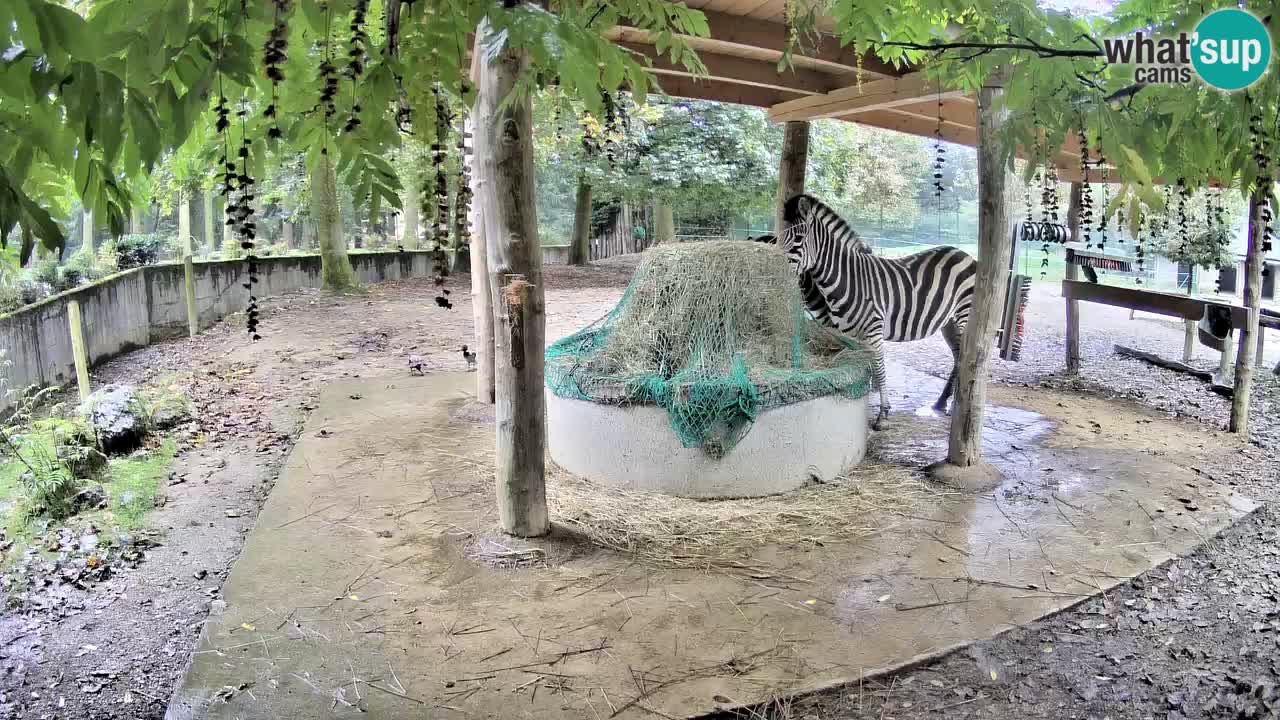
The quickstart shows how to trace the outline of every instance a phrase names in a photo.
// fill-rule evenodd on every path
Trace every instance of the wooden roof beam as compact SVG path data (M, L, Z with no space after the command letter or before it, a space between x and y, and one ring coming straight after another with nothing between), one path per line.
M670 96L767 108L776 103L797 97L797 93L776 88L697 79L680 75L659 75L655 73L660 90Z
M941 90L936 84L919 73L898 78L885 78L831 91L823 95L789 101L770 108L769 117L771 122L783 122L797 120L809 120L854 115L921 103L927 100L951 99L964 96L960 91Z
M700 53L700 58L707 70L707 76L701 80L717 81L775 89L810 95L824 93L837 86L836 78L826 73L800 68L792 68L780 73L774 63L709 53ZM651 63L651 70L654 74L694 78L693 74L685 66L672 63L667 56L659 55L653 46L632 42L617 42L619 46L648 58Z
M789 30L781 23L709 10L703 10L710 32L709 38L695 38L700 53L703 48L725 55L732 55L734 46L783 52L788 48ZM794 55L810 58L830 68L834 72L852 73L861 68L863 72L884 76L899 76L903 71L866 52L861 58L853 48L841 46L836 37L824 34L810 47L804 44L794 49ZM629 23L623 20L613 32L619 29L639 30L635 23Z

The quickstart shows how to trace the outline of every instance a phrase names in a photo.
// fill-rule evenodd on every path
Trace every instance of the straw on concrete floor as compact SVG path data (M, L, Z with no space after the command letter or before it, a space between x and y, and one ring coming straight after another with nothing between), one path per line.
M613 550L632 554L644 563L662 567L742 567L762 546L802 546L853 540L884 531L921 506L937 501L941 493L904 467L885 464L865 464L848 469L836 482L811 485L789 493L768 497L722 500L699 500L629 490L590 482L549 462L547 498L553 522L570 527L595 544Z

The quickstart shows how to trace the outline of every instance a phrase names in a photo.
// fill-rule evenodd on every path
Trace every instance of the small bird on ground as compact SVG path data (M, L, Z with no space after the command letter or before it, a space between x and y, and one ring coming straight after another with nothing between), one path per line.
M410 354L408 357L408 362L409 370L411 375L420 375L424 374L425 359L421 356L416 354Z
M464 344L461 348L462 354L467 364L467 370L476 370L477 354L468 350L468 346Z

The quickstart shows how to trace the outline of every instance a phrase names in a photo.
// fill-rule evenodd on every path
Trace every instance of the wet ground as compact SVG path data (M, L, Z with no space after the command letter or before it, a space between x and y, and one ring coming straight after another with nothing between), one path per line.
M463 370L459 346L470 339L471 315L465 276L453 280L456 311L434 309L430 283L395 283L372 287L367 295L339 298L303 293L266 301L261 343L248 344L236 318L192 340L163 343L119 358L94 372L96 382L153 380L177 373L202 409L199 430L178 462L165 504L151 516L157 546L142 565L86 590L67 589L52 606L21 604L0 622L0 718L159 718L208 612L221 599L223 578L319 391L334 382L367 377L403 378L407 353L423 354L432 370ZM1231 702L1244 708L1274 688L1280 566L1273 512L1265 507L1195 553L1081 607L917 670L782 708L796 717L936 717L944 705L946 717L1230 717ZM1178 462L1198 476L1268 503L1276 499L1279 392L1265 372L1254 400L1253 446L1234 449L1223 432L1228 404L1194 380L1111 355L1116 342L1179 356L1182 326L1116 309L1086 306L1083 341L1085 365L1081 380L1061 376L1062 300L1038 285L1029 310L1029 331L1022 364L994 362L995 402L1012 407L1024 401L1023 387L1055 389L1083 443L1092 445L1159 426L1141 422L1112 426L1112 407L1156 410L1153 420L1177 420L1191 457ZM633 260L622 257L587 271L552 267L548 274L548 339L558 338L603 314L619 297ZM909 367L938 378L948 369L949 355L939 340L890 347L890 366ZM898 423L879 444L886 449L916 442ZM986 686L984 668L992 662L1014 670ZM1280 340L1272 334L1268 364L1280 360ZM1086 395L1118 398L1119 405L1097 404ZM909 414L913 403L895 398L895 411ZM1202 365L1217 366L1209 351L1199 350ZM1095 618L1108 620L1107 628L1091 627ZM934 457L937 445L915 453Z
M761 546L750 571L655 569L562 532L549 541L526 543L495 535L491 424L468 420L456 411L473 400L473 376L442 374L422 379L349 381L326 388L236 565L170 711L172 718L404 717L425 706L475 718L596 717L684 716L837 684L945 652L1089 598L1192 548L1256 506L1186 467L1206 445L1192 430L1154 415L1082 401L1043 391L1022 393L1025 408L994 406L986 446L1007 479L991 493L946 495L870 540ZM914 466L935 458L946 431L945 421L902 417L897 432L922 441L905 449L890 435L878 443ZM1093 426L1077 427L1074 413L1106 413L1099 443ZM928 389L927 377L907 377L913 387Z

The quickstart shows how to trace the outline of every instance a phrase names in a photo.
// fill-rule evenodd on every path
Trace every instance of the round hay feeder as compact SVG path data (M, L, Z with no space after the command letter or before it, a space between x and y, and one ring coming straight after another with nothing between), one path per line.
M823 328L806 316L794 274L776 246L747 242L721 241L660 246L647 252L620 302L606 317L547 350L548 447L553 460L569 472L600 483L693 498L751 497L791 491L815 479L827 482L864 457L867 437L867 394L870 388L870 362L860 346Z

